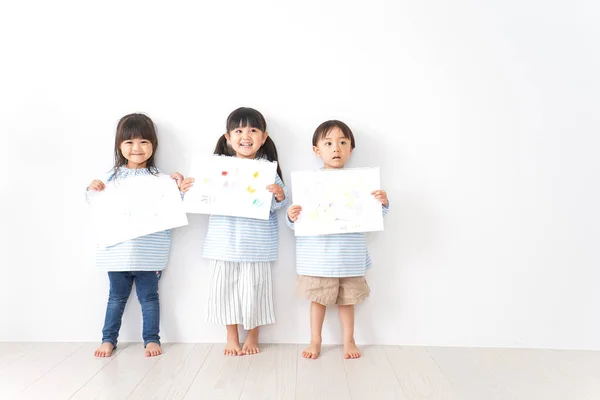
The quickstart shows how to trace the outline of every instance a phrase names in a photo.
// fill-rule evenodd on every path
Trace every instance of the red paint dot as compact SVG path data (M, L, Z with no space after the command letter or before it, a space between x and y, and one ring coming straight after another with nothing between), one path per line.
M225 176L229 173L227 171L222 171L222 176Z

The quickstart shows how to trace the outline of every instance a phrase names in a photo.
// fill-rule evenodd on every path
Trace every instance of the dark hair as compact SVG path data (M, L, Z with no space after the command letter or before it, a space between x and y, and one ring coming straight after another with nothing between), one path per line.
M227 134L239 127L244 127L249 126L266 133L267 125L264 116L258 111L254 109L246 107L242 107L233 111L228 117L226 123ZM278 158L278 153L274 142L269 135L263 144L256 153L256 158L260 159L263 158L268 160L277 162L277 173L283 182L283 178ZM214 154L220 155L235 156L235 152L228 143L225 134L219 138L214 151Z
M127 164L127 160L123 155L120 149L121 144L126 140L137 139L144 139L150 141L152 145L153 154L146 162L146 168L151 174L155 175L159 172L155 164L155 156L158 145L158 141L155 126L151 119L143 114L136 113L129 114L121 118L117 126L115 141L114 156L114 164L113 171L115 178L119 168Z
M355 141L354 136L351 130L344 122L337 120L329 120L320 124L316 129L313 135L312 142L313 146L317 146L318 141L326 137L332 129L336 127L341 130L345 138L350 139L352 149L356 148L355 147Z

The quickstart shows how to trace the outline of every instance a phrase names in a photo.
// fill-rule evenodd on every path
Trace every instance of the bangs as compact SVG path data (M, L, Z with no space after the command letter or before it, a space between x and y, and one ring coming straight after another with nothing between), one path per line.
M350 140L352 149L356 148L355 147L355 141L354 136L351 130L344 122L337 120L330 120L324 122L318 126L313 135L313 146L317 146L317 144L320 140L325 139L330 132L335 128L338 128L343 134L345 138Z
M253 109L249 108L239 108L231 113L227 120L227 124L226 128L228 132L240 127L249 127L258 129L264 132L266 131L266 122L263 116L257 111Z
M321 130L319 135L317 139L318 141L324 139L326 139L328 134L335 128L339 128L340 130L343 134L345 139L351 139L351 138L346 130L342 129L336 125L332 125L327 128L328 129Z
M146 116L137 114L139 115L131 115L122 120L118 128L118 138L119 142L135 139L143 139L148 140L153 143L157 140L153 122Z

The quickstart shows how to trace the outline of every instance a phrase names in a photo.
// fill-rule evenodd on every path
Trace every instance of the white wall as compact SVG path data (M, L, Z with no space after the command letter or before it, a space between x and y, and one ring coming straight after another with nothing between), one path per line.
M368 275L373 295L357 309L357 340L362 343L541 347L600 349L600 285L598 157L600 110L599 4L593 2L495 1L412 2L404 1L325 1L293 2L240 0L192 5L181 2L125 2L89 4L75 1L29 2L1 6L0 125L1 136L0 341L99 341L108 290L108 277L95 269L89 211L83 201L86 184L111 167L115 124L124 113L148 112L159 128L158 162L164 171L186 171L194 154L210 154L230 111L239 106L251 106L263 112L279 151L286 182L292 170L320 167L311 150L311 134L321 121L334 118L346 121L355 132L358 145L349 166L380 166L392 208L385 220L385 232L368 235L374 266ZM208 264L199 256L207 221L206 216L190 215L190 226L175 230L171 260L161 282L162 334L164 341L223 342L225 329L205 322ZM277 324L263 329L264 342L305 342L308 338L308 302L294 297L294 236L285 226L281 212L280 255L274 266ZM141 312L133 294L124 317L121 340L141 340ZM341 333L335 310L329 311L324 330L325 342L339 342Z

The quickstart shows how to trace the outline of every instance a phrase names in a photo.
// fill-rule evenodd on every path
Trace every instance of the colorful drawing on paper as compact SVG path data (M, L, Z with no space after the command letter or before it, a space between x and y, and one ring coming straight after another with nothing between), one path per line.
M268 219L273 195L265 189L267 185L274 183L275 179L277 164L263 160L252 160L233 157L213 156L202 159L195 160L189 175L195 178L196 183L185 196L184 201L187 212L238 216L261 219Z
M297 236L370 231L383 230L381 203L374 199L370 192L379 188L379 168L357 168L355 169L292 172L292 180L293 202L302 206L302 211L298 220L295 224L295 232Z

